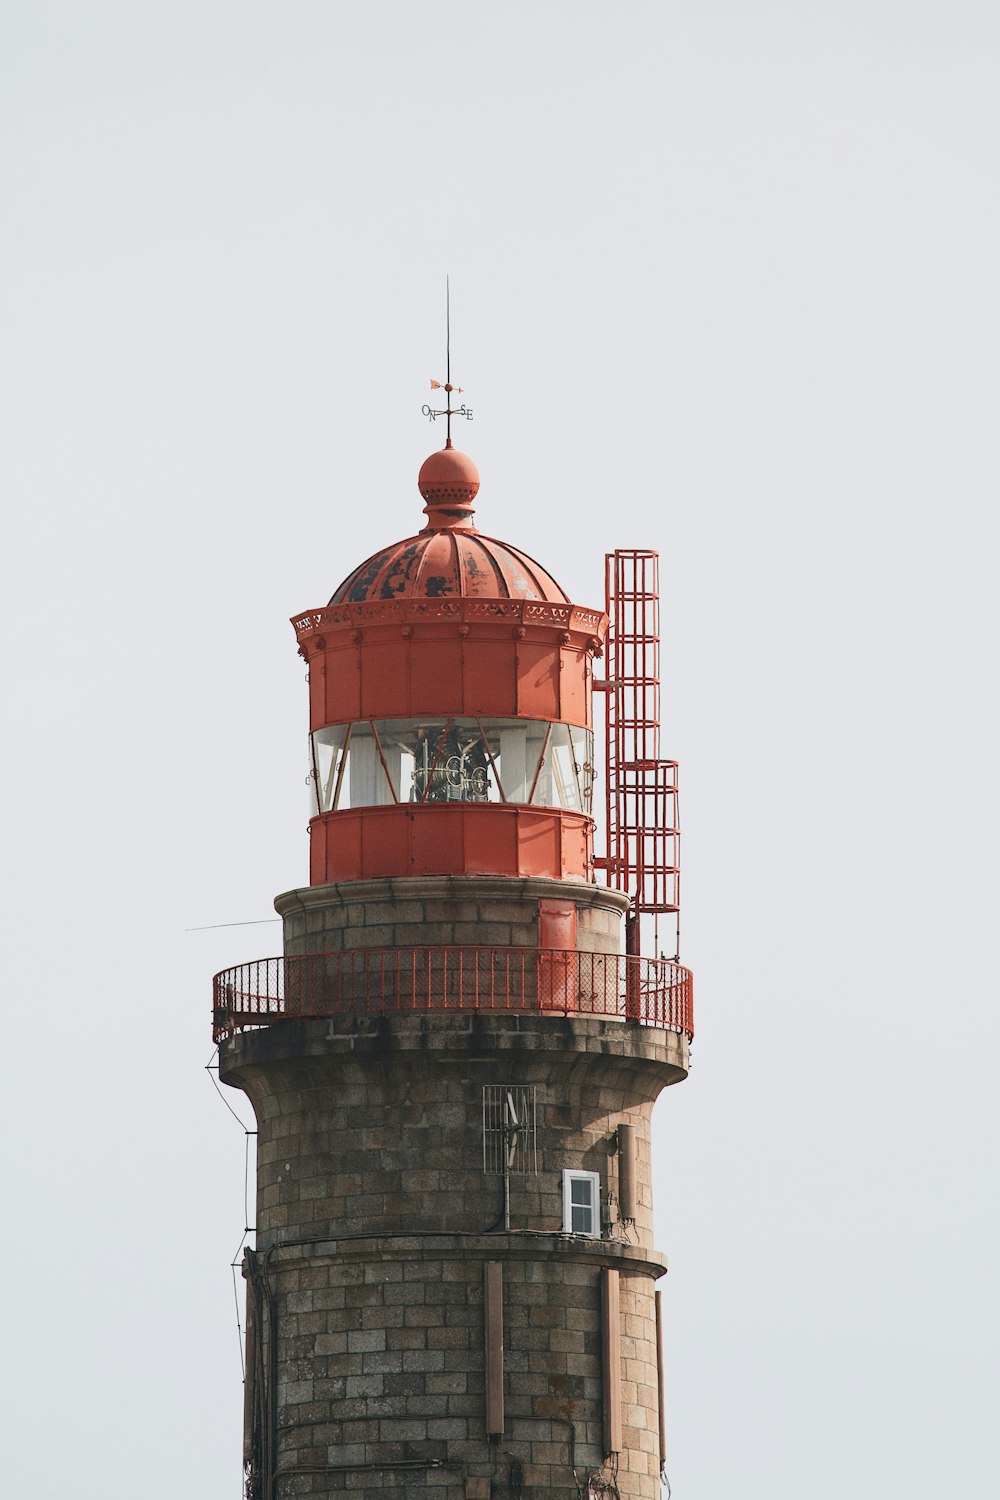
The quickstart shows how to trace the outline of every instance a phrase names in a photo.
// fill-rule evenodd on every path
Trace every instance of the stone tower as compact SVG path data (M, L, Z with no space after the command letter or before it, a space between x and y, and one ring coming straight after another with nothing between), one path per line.
M479 473L449 442L419 472L427 522L422 531L364 561L323 606L293 620L309 673L313 794L310 885L276 898L284 926L283 957L246 964L215 977L215 1023L222 1080L248 1094L258 1121L256 1250L247 1252L246 1476L250 1500L335 1496L525 1497L657 1496L663 1446L655 1285L666 1265L652 1245L650 1119L659 1092L686 1076L691 1028L691 976L675 962L639 956L638 913L676 907L672 766L655 758L655 635L640 607L651 588L616 555L609 570L609 680L593 681L608 631L608 613L573 605L548 571L511 545L481 535L471 523ZM605 693L609 750L607 855L594 860L594 690Z

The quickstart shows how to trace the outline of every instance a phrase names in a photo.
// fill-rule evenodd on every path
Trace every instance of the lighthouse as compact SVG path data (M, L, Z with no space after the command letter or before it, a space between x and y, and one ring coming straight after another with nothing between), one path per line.
M660 757L656 554L622 550L606 559L603 606L574 604L547 566L474 525L479 476L472 459L447 444L418 471L423 511L411 534L355 566L326 603L292 620L309 681L310 884L277 896L284 951L216 975L213 1010L221 1080L246 1092L257 1118L256 1241L243 1262L247 1289L244 1461L248 1500L335 1496L542 1497L657 1497L665 1450L662 1345L656 1284L667 1268L652 1239L651 1110L662 1089L687 1077L692 1029L691 976L676 959L644 953L653 924L672 922L678 908L676 766ZM595 793L605 825L595 846ZM595 706L604 749L595 764Z

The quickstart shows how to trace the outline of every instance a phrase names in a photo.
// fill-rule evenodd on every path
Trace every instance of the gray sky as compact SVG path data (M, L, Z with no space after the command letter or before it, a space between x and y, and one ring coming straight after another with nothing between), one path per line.
M306 880L305 687L287 616L319 602L373 548L417 529L419 461L443 439L419 417L429 375L441 377L443 273L453 275L454 370L476 414L462 440L482 469L478 523L540 557L581 604L600 603L605 549L654 545L663 559L666 751L682 762L686 959L697 972L696 1070L658 1110L658 1240L668 1255L670 1473L677 1500L876 1500L982 1494L994 1471L996 1216L991 1128L997 1005L990 921L996 908L995 565L1000 11L985 0L623 4L193 3L7 3L0 12L2 489L5 511L5 1086L2 1094L5 1489L25 1500L239 1499L241 1391L229 1261L243 1232L243 1134L209 1087L211 973L278 948L278 926L184 934L189 926L269 917L272 895Z

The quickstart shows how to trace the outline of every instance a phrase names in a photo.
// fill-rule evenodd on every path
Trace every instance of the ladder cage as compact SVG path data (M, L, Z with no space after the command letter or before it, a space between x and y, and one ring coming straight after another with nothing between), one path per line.
M657 552L640 549L619 549L606 556L606 608L609 620L605 693L606 768L605 791L607 853L597 864L606 871L609 885L631 896L635 914L677 913L679 906L679 828L676 763L660 758L659 597Z

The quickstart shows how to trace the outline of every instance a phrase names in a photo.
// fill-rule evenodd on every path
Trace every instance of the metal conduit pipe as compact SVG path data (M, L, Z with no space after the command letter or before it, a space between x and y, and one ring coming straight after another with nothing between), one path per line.
M663 1293L659 1290L655 1290L656 1357L657 1363L659 1445L660 1473L664 1472L667 1455L666 1427L665 1384L663 1338Z
M601 1305L603 1416L604 1447L607 1454L620 1453L623 1445L621 1398L620 1291L618 1270L606 1267L601 1270Z
M350 1234L335 1234L312 1238L301 1238L282 1240L270 1247L274 1251L336 1243L348 1243L367 1240L382 1241L401 1239L449 1239L458 1238L471 1239L484 1238L493 1233L507 1233L491 1227L487 1230L466 1230L450 1229L382 1231L361 1232ZM518 1228L508 1232L520 1238L572 1242L575 1236L567 1230L542 1230L526 1228ZM603 1245L607 1248L611 1242L603 1241Z
M485 1398L485 1425L488 1438L496 1440L503 1436L505 1416L504 1401L504 1331L503 1308L503 1268L501 1262L485 1262L484 1268Z

